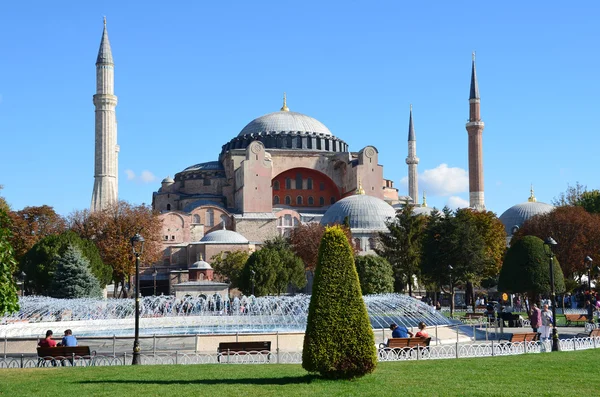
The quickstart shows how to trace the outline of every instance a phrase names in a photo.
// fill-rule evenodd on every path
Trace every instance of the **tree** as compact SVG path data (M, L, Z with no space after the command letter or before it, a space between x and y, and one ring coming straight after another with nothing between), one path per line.
M297 256L301 258L304 263L306 270L314 271L318 257L318 251L321 240L325 230L325 226L315 222L305 224L301 224L291 231L289 239L290 248ZM355 253L358 252L352 243L352 236L349 227L344 226L343 229L346 236ZM344 218L346 223L348 217Z
M10 243L11 232L9 227L10 225L10 219L5 209L0 208L0 316L18 311L19 307L17 292L15 280L12 276L17 263L14 254L13 249Z
M560 195L552 200L552 204L557 207L566 206L573 206L577 205L580 200L583 193L587 190L586 186L576 182L575 186L568 185L566 191L559 194Z
M312 295L309 307L302 357L302 367L310 372L318 372L326 378L350 378L359 377L374 371L377 361L373 332L362 295L354 261L353 251L341 227L333 226L326 229L320 245Z
M52 207L45 205L41 206L26 207L22 210L9 212L12 221L11 231L13 235L11 241L15 251L16 260L20 262L27 251L40 240L47 236L61 233L66 230L66 224L64 219L54 211Z
M101 258L98 250L94 243L89 240L80 238L77 234L71 231L67 231L59 235L51 235L44 238L37 242L25 255L22 260L22 270L27 274L28 286L34 293L44 295L49 295L52 281L56 268L55 257L64 255L68 247L74 247L78 249L90 265L90 269L103 289L112 279L112 268L104 263Z
M226 251L218 253L211 258L211 262L215 272L222 276L231 284L231 288L239 288L239 284L243 269L249 257L248 251L238 250L236 251Z
M586 273L584 258L589 255L593 258L600 257L600 215L587 213L582 206L563 206L548 213L535 216L527 220L513 237L511 241L511 245L523 237L529 235L537 236L543 240L550 236L554 238L558 243L555 249L555 253L563 271L565 278L570 279Z
M548 248L544 246L544 242L540 238L533 236L524 236L513 243L508 250L500 273L498 287L499 291L511 293L526 293L530 302L537 301L540 294L549 294L551 290L550 287L550 274L549 255ZM563 273L555 255L553 265L555 286L555 290L558 294L565 291Z
M145 240L144 251L141 257L140 266L148 266L160 260L162 254L161 239L161 221L158 213L153 211L149 206L143 204L136 206L124 201L120 201L101 211L91 212L87 210L75 212L69 216L69 227L82 238L91 240L98 248L102 261L112 267L112 277L115 282L116 291L120 282L123 286L129 280L135 269L135 260L129 239L137 233L141 234Z
M390 293L394 291L394 272L389 262L383 257L375 255L355 256L355 263L359 279L362 292L365 295L369 294Z
M60 256L56 256L55 263L56 271L53 277L49 295L56 298L69 298L101 297L101 290L98 281L90 271L90 263L84 258L79 250L72 246L68 246L64 253Z
M8 213L10 211L10 207L7 202L3 196L0 196L0 211L4 211ZM0 191L5 187L2 185L0 185Z
M600 190L592 190L590 191L586 191L582 193L578 202L577 201L577 205L582 207L589 213L596 214L600 214Z
M377 254L387 259L388 262L392 264L395 280L394 289L398 292L402 292L407 284L409 296L412 296L413 277L420 274L421 247L426 221L426 217L421 215L415 216L412 205L407 205L396 212L396 216L392 221L387 223L389 232L380 232L379 235L380 248L375 249Z

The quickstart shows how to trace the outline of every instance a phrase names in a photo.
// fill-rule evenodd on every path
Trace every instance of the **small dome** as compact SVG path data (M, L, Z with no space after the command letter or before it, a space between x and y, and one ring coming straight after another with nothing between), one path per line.
M193 165L186 168L182 171L195 171L214 170L224 170L223 166L222 165L219 161L209 161L211 162L206 162Z
M174 183L173 177L172 179L169 175L168 177L164 178L161 183L167 183L171 184Z
M413 214L416 215L421 215L430 216L434 210L437 210L433 207L420 206L418 207L413 208Z
M513 233L512 229L516 226L519 227L527 220L536 215L544 214L552 211L555 207L549 204L533 201L527 202L515 205L506 210L499 218L502 223L504 224L507 235L511 237Z
M348 216L351 230L358 229L373 231L388 231L386 222L394 218L396 214L394 208L383 200L375 197L362 194L357 194L345 198L337 202L329 208L323 216L321 220L321 225L343 224L345 218Z
M206 270L211 270L212 268L210 264L201 259L191 265L190 265L189 269Z
M224 230L219 230L206 234L200 241L200 242L216 244L247 244L249 241L242 235L234 231L228 230L222 229Z
M316 119L300 113L288 111L278 111L256 118L246 125L238 135L239 136L269 132L279 133L283 132L304 133L314 133L332 136L332 134L327 127Z

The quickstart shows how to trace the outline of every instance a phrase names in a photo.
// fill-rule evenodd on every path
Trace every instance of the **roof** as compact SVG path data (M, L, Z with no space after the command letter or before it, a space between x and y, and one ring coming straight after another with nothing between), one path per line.
M228 230L222 229L224 230L219 230L206 234L200 241L201 243L222 244L248 244L249 242L244 236L234 231Z
M212 268L210 264L201 259L191 264L188 269L207 270L211 270Z
M278 111L256 118L246 125L238 135L240 137L245 135L258 134L266 132L276 133L285 132L308 133L314 133L328 135L332 136L332 134L326 126L319 121L309 116L300 113L288 111Z
M395 212L394 208L383 200L372 196L361 194L356 194L345 198L332 205L323 216L320 223L324 225L339 224L343 224L346 217L348 217L351 230L356 229L378 231L388 231L386 222L392 220L395 216Z
M223 166L222 165L219 161L209 161L211 162L206 162L193 165L186 168L182 171L189 171L208 170L224 170Z
M106 24L106 19L104 19L104 27L100 45L98 54L96 64L114 64L113 60L112 53L107 31Z
M470 95L469 99L478 99L479 97L479 92L477 79L476 75L476 72L475 59L473 54L472 67L472 72L470 90Z
M512 236L514 226L520 227L527 220L536 215L544 214L552 211L555 207L549 204L538 202L527 202L515 205L506 210L499 218L502 223L504 224L507 235Z
M413 122L412 109L412 104L410 108L409 122L408 141L414 141L416 140Z

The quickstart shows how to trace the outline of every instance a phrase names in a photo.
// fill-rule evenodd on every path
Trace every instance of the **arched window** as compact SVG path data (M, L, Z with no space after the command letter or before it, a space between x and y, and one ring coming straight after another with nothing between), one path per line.
M313 204L314 206L314 199L311 195L309 198L308 196L308 205L312 206Z
M307 188L308 190L312 190L313 188L313 183L312 178L307 178Z
M297 196L296 201L296 205L301 205L303 204L303 200L302 196Z
M273 198L273 204L276 205L280 204L280 200L279 196L275 195Z
M361 249L361 240L359 238L355 238L354 241L355 248L360 251Z
M273 182L273 190L278 190L280 189L280 185L279 180L278 182L277 180Z
M169 211L171 210L171 204L167 204L166 208L168 212Z
M290 136L288 136L286 140L287 149L288 148L292 148L293 144L292 143L292 137Z
M369 244L369 248L372 250L374 250L376 247L376 242L374 238L369 238L368 240Z
M285 196L285 204L287 205L291 205L291 197L289 196Z
M193 223L195 224L199 224L201 223L201 219L199 215L198 214L194 214L193 217Z
M325 205L325 201L324 197L319 197L319 204L320 206L324 206Z
M286 214L285 216L284 214L284 226L292 226L292 216L290 214Z
M221 226L225 226L225 227L227 226L227 222L228 218L227 215L223 214L220 217L221 222Z
M301 190L303 189L303 184L302 175L301 173L297 173L296 176L296 189Z
M289 177L285 179L285 188L289 190L289 189L293 188L291 186L291 181L292 183L291 177L290 179Z
M206 212L206 226L211 227L215 226L214 225L214 210L212 209L208 209Z
M336 201L335 197L331 197L330 202L330 204L334 204Z

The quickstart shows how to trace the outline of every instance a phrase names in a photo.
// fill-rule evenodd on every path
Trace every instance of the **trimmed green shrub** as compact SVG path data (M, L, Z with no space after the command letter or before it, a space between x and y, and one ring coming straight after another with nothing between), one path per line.
M514 293L526 293L532 302L537 298L539 294L549 294L551 290L550 287L550 277L548 249L540 238L533 236L526 236L513 243L507 252L500 272L498 284L498 290L503 292ZM561 293L565 291L564 278L561 268L555 255L553 266L554 271L555 293Z
M359 278L361 290L364 295L370 294L389 293L393 292L394 286L394 273L391 265L385 258L375 255L359 255L355 257L355 263Z
M19 310L19 304L15 280L12 276L12 272L16 264L16 260L14 256L14 250L9 241L11 234L9 227L9 218L4 208L0 207L0 316L6 314L10 314Z
M362 295L354 261L353 251L341 227L333 226L326 229L320 244L312 295L310 304L304 341L302 363L303 368L310 372L317 372L327 378L354 378L373 372L376 366L377 358L373 332Z
M84 257L78 249L72 246L68 246L63 254L55 259L56 270L52 282L50 292L50 296L57 298L70 298L101 297L101 290L98 281L92 273L90 269L89 261Z

